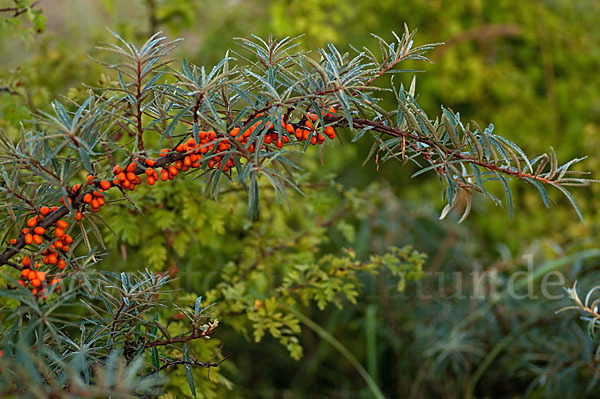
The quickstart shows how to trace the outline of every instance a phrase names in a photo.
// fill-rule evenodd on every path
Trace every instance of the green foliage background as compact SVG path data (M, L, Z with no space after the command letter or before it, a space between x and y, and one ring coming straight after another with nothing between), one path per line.
M177 275L181 304L194 301L194 293L216 302L222 326L213 342L197 349L210 356L220 341L233 357L207 379L204 370L197 371L197 390L203 397L307 397L370 397L355 368L318 333L285 316L286 288L298 281L312 281L314 290L304 290L305 313L348 348L361 362L388 397L463 397L474 391L477 397L597 397L598 363L598 340L589 338L582 323L570 314L553 315L567 300L509 300L501 295L512 272L526 268L523 255L530 254L537 269L551 260L599 245L598 185L573 190L588 223L582 224L560 194L553 193L558 206L549 211L541 207L537 192L528 186L514 185L517 212L514 222L487 201L476 201L474 211L465 224L455 225L458 214L445 221L436 221L442 206L439 182L424 175L411 181L411 168L392 164L360 166L370 148L360 145L324 146L322 165L318 153L303 160L302 186L306 196L292 195L289 208L263 187L260 221L252 223L246 219L246 196L233 188L215 201L203 198L203 184L192 178L135 192L133 200L145 213L141 216L126 202L104 209L102 215L114 232L103 231L108 254L101 266L116 271L147 267ZM20 122L31 119L28 109L47 110L51 99L63 95L76 99L86 94L83 84L104 86L113 77L102 75L100 67L87 58L97 42L111 40L105 26L131 40L141 41L157 29L186 39L175 55L208 67L221 59L226 49L235 48L233 37L304 35L301 45L307 49L331 41L343 49L377 44L371 33L390 38L390 30L402 31L403 22L418 30L417 43L447 42L432 54L433 65L413 65L426 71L416 75L420 103L429 114L443 102L467 119L495 123L496 129L531 153L546 151L551 144L563 160L587 154L586 169L599 171L600 127L600 51L599 2L591 0L403 1L230 0L226 1L149 0L140 2L47 0L41 3L47 22L43 33L36 33L40 23L16 38L4 25L0 45L0 127L15 135ZM362 272L355 275L363 290L345 286L321 302L318 271L327 270L408 244L429 256L423 265L425 277L417 283L418 269L404 269L404 281L391 268L374 277ZM583 286L593 286L599 263L593 260L566 262L561 269L569 285L578 278ZM170 373L171 398L188 394L184 369ZM473 296L472 272L491 271L486 291ZM486 368L484 359L496 349L501 352ZM408 73L404 83L408 86L414 74ZM460 286L465 296L451 294ZM399 280L407 289L398 293Z

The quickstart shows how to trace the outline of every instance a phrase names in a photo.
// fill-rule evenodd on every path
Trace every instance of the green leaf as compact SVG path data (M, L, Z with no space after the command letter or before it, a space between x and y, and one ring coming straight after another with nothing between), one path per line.
M496 172L495 173L501 182L503 186L504 192L505 190L507 208L509 212L509 217L511 221L513 218L513 205L512 194L510 188L506 179L500 173Z
M258 218L259 210L258 206L259 196L256 172L252 172L250 176L250 182L248 202L248 215L251 220L257 220Z
M184 365L185 368L187 380L190 389L195 399L197 397L194 380L191 365L187 364ZM186 344L184 344L184 361L188 362L190 361L189 352L189 346Z
M359 140L367 131L372 130L373 127L372 126L368 126L363 128L352 138L351 142L355 142Z
M550 199L548 194L547 191L543 185L543 184L536 180L531 178L525 177L524 179L528 182L534 185L535 185L539 192L543 202L546 208L549 208L550 204Z
M551 184L555 187L559 189L567 198L568 199L578 215L581 222L584 222L584 218L574 198L570 192L566 189L560 185L552 182L548 183Z

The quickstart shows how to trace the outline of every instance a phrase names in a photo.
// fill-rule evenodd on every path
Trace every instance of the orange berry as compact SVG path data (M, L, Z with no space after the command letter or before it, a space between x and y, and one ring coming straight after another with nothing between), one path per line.
M34 216L29 219L26 224L27 224L28 227L34 227L37 223L38 219L37 216Z
M307 140L310 134L310 131L305 129L306 130L303 130L302 136L303 140Z
M57 240L50 246L52 247L60 250L61 249L65 246L64 245L62 241Z
M183 162L179 160L180 161L176 161L173 165L177 169L181 169L182 165L183 167Z
M328 126L325 128L325 132L328 137L333 138L332 136L335 136L335 132L332 126Z
M48 256L48 264L57 264L58 259L56 255L54 254Z
M37 278L41 281L45 281L46 279L46 273L44 272L37 272Z
M132 172L128 172L126 175L127 180L131 181L135 181L136 179L136 175Z
M122 167L121 167L117 165L113 167L113 174L117 175L118 174L122 172Z
M147 183L150 185L154 185L156 181L153 176L148 176L147 179Z
M29 232L31 230L28 228L23 228L22 231L23 234L25 234Z
M42 237L40 235L34 234L33 237L33 242L38 245L41 245L43 241Z
M87 184L91 184L93 182L94 178L94 176L90 174L86 178L86 182Z
M13 245L17 243L17 239L10 239L9 242L10 245Z
M99 206L104 206L105 202L104 198L99 197L97 201L98 201Z
M163 169L160 176L162 181L167 181L169 177L169 172L165 169Z
M57 227L54 232L56 237L60 238L61 237L64 235L64 230L62 229L63 228Z
M305 126L309 128L309 129L313 129L313 123L312 125L311 121L307 120L305 123Z
M75 184L72 188L72 190L76 192L77 191L81 188L81 184Z
M313 135L310 140L310 143L313 145L317 144L317 137Z
M28 257L24 257L21 262L24 265L22 266L29 267L31 264L31 259Z
M175 166L171 165L170 167L169 165L168 171L172 176L176 176L178 173L177 168Z
M137 166L134 162L133 162L129 164L126 169L126 172L134 172Z
M91 202L92 209L93 208L99 208L99 203L97 199L93 199Z
M88 203L88 205L91 201L92 203L92 195L89 193L88 193L84 195L83 200L84 203Z
M82 212L78 211L77 211L75 216L75 220L77 221L81 221L83 216Z
M18 284L19 284L24 287L25 287L26 283L22 280L18 280Z
M240 130L240 128L234 128L231 132L230 134L233 136L237 136L239 134Z
M155 165L156 163L157 162L151 159L146 159L145 161L146 165L150 166L151 167Z
M40 213L44 216L48 215L50 213L50 209L46 206L44 206L40 208Z
M37 288L38 287L41 285L41 281L37 278L33 278L35 279L31 280L31 284L35 287Z
M314 122L315 121L319 118L318 117L316 114L310 113L307 116L310 120Z
M57 268L62 270L63 269L65 268L66 264L65 260L61 259L59 260L58 260L57 264Z
M28 274L29 276L30 269L26 269L28 268L24 269L23 269L20 274L23 277L27 278Z
M277 140L276 143L276 147L281 148L282 148L283 144L281 140Z
M28 232L25 236L25 243L28 245L32 243L33 241L33 235L29 233Z
M58 220L60 221L57 221L56 225L60 228L65 229L68 227L68 223L67 222L63 220Z
M45 229L43 227L39 226L35 227L33 231L34 231L35 234L42 235L45 233Z
M100 183L101 188L105 190L108 190L111 186L110 182L106 181L107 180L102 180Z

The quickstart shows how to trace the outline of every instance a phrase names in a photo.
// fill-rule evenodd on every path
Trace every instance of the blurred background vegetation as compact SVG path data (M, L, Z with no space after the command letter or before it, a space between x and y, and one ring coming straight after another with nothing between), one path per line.
M133 270L144 267L171 272L182 291L223 299L218 289L223 269L260 263L248 276L252 281L251 294L261 300L275 284L267 274L289 259L315 258L351 247L359 259L406 243L429 255L421 282L409 282L401 295L395 289L396 281L383 274L373 278L365 275L358 303L307 309L309 316L346 346L368 370L387 397L600 397L598 340L589 336L575 314L554 314L567 300L528 299L510 300L502 295L513 272L526 269L529 258L537 269L554 260L574 255L559 265L567 286L580 279L580 287L592 287L598 277L598 259L579 259L582 250L599 247L598 185L572 190L587 220L581 224L566 200L555 192L556 207L545 210L534 187L514 184L516 219L480 198L467 222L457 226L458 215L437 221L442 205L440 183L425 174L410 180L411 168L390 163L360 167L370 148L367 143L344 144L323 148L324 165L315 153L303 160L305 197L292 196L290 209L265 194L259 222L251 224L245 217L246 197L241 193L224 193L218 201L201 200L202 182L185 178L150 194L141 188L133 197L147 214L139 216L125 203L102 214L116 234L105 234L110 254L101 265L110 270ZM327 0L148 0L135 2L42 0L34 7L42 13L29 12L15 18L3 14L0 29L0 127L16 136L20 123L32 120L30 110L48 110L51 99L62 96L77 99L85 95L86 85L103 86L111 79L92 59L97 42L113 40L106 27L139 44L157 30L185 40L174 55L211 68L230 49L237 49L234 37L304 35L301 46L307 50L331 42L346 50L377 45L370 32L390 39L392 30L402 31L404 23L418 30L417 43L446 42L429 55L434 63L405 66L424 70L416 75L419 102L428 114L438 114L441 103L461 113L463 119L495 124L498 133L518 143L531 155L554 147L561 160L587 155L586 170L600 171L600 74L600 3L594 0L463 0L459 1ZM303 358L293 361L287 349L270 336L255 344L251 329L224 303L218 337L232 357L210 381L199 371L205 397L370 397L355 368L313 330L302 331ZM173 396L187 395L184 371L172 375ZM489 272L485 287L473 287L472 272ZM268 252L294 238L294 247L274 253ZM406 73L404 84L409 85L415 73ZM551 293L563 296L559 285Z

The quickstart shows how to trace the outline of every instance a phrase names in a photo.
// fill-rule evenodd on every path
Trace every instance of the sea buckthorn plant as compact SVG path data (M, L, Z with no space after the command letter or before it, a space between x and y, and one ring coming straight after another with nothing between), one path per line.
M567 187L591 184L582 172L571 169L581 158L559 164L554 150L530 159L517 144L474 122L466 124L456 112L442 106L440 115L432 119L418 106L414 81L408 89L394 81L405 62L427 61L426 52L436 45L414 46L414 33L406 29L390 43L379 37L379 54L366 48L353 54L341 53L332 45L309 53L296 50L300 39L239 39L239 51L231 51L212 69L182 61L180 68L168 55L179 43L156 34L139 48L114 34L116 42L99 45L99 63L105 67L108 82L89 88L89 97L79 103L68 99L52 102L53 113L40 112L33 121L24 121L18 139L2 134L0 160L3 238L0 264L4 270L0 392L15 397L150 396L168 392L213 398L219 388L232 385L222 371L232 363L217 336L220 321L258 342L267 334L279 341L294 359L302 357L301 326L313 330L333 345L355 367L375 397L384 397L376 383L346 348L305 313L311 303L322 311L330 304L341 307L345 301L356 302L362 274L388 273L402 291L406 281L421 278L426 257L410 247L388 248L361 261L350 247L342 253L316 249L336 245L324 229L335 225L341 236L354 236L350 218L369 219L381 204L373 199L382 188L377 185L362 193L341 188L326 176L316 177L331 150L361 140L373 141L367 161L379 164L389 161L414 164L414 177L431 172L440 180L445 203L441 217L460 207L460 222L470 214L472 196L481 195L505 206L512 219L513 201L509 181L516 180L535 186L545 207L550 207L549 187L566 196L581 219L581 215ZM237 235L224 251L234 258L218 270L218 283L208 284L202 298L176 290L178 267L168 267L170 259L184 260L191 271L199 263L211 263L214 235L222 235L225 225ZM141 247L142 259L132 259L140 269L155 268L134 274L100 271L115 257L127 258L127 245ZM335 190L312 206L295 203L311 199L325 185ZM303 153L318 153L310 173L301 168ZM162 230L164 237L142 231L149 223ZM285 213L272 211L286 204L294 220L283 220ZM384 109L382 98L394 98L395 108ZM190 236L197 236L203 247L192 247ZM505 193L503 202L495 195L499 187ZM173 221L172 212L181 213L182 219ZM106 250L120 245L120 253ZM297 246L307 250L293 254Z

